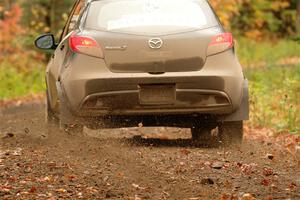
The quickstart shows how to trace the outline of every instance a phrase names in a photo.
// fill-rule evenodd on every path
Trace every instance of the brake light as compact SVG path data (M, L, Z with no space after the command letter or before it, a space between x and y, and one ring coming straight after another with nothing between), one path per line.
M225 33L212 37L212 39L209 45L207 50L207 54L208 56L223 52L224 51L233 47L234 46L233 37L231 33Z
M69 42L70 48L75 52L83 54L101 58L104 58L103 52L101 47L100 46L96 41L96 40L90 37L84 36L80 36L74 35L70 37Z

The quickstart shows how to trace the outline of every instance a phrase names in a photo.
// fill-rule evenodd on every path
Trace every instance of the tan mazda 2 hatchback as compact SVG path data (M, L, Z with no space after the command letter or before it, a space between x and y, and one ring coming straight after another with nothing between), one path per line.
M41 49L54 51L46 70L47 98L47 122L56 122L67 131L82 131L84 126L91 129L141 126L166 126L191 128L192 138L197 141L209 141L217 134L217 138L225 143L241 142L243 135L243 121L248 119L249 112L248 95L248 83L243 74L242 68L236 56L234 46L234 40L231 33L225 32L217 17L209 4L206 0L78 0L74 5L64 29L59 42L55 42L52 34L41 35L35 42L36 46Z

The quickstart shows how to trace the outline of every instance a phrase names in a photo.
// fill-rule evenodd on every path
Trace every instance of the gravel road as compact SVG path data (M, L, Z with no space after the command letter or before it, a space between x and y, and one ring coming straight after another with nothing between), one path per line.
M219 199L223 200L232 199L300 199L300 168L296 157L291 155L283 146L269 140L253 139L249 130L246 135L242 146L229 148L219 147L210 148L190 145L190 133L188 129L166 128L141 128L105 130L95 131L85 130L85 136L67 135L54 127L48 128L44 122L44 104L34 104L0 109L0 199L130 199L134 200L155 199L187 200L208 199Z

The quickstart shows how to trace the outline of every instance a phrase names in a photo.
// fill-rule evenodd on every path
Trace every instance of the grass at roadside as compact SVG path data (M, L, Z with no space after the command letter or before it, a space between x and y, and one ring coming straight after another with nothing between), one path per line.
M251 114L250 124L254 126L269 127L276 129L278 131L286 131L300 134L300 44L294 41L285 39L274 42L270 41L254 41L243 38L239 38L237 44L237 53L240 61L245 69L246 75L250 82Z
M288 131L292 133L300 133L300 65L280 67L273 66L259 69L247 69L246 72L247 77L250 81L251 114L251 118L250 123L254 126L258 126L275 128L278 131Z
M239 38L236 45L237 49L237 53L240 61L245 68L257 68L263 66L270 66L276 64L292 64L288 61L295 61L300 63L300 44L297 42L291 40L283 39L276 42L268 41L255 41L243 38Z
M45 88L44 79L44 69L41 64L40 66L42 67L32 68L25 72L20 72L15 69L10 63L6 62L2 62L0 65L0 99L7 99L25 96L38 93L43 92Z

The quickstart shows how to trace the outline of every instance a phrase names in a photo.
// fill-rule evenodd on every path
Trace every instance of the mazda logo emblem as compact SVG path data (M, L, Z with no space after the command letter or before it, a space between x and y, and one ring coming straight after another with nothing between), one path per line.
M163 46L163 42L162 39L158 38L153 38L149 40L148 43L150 48L153 49L159 49Z

